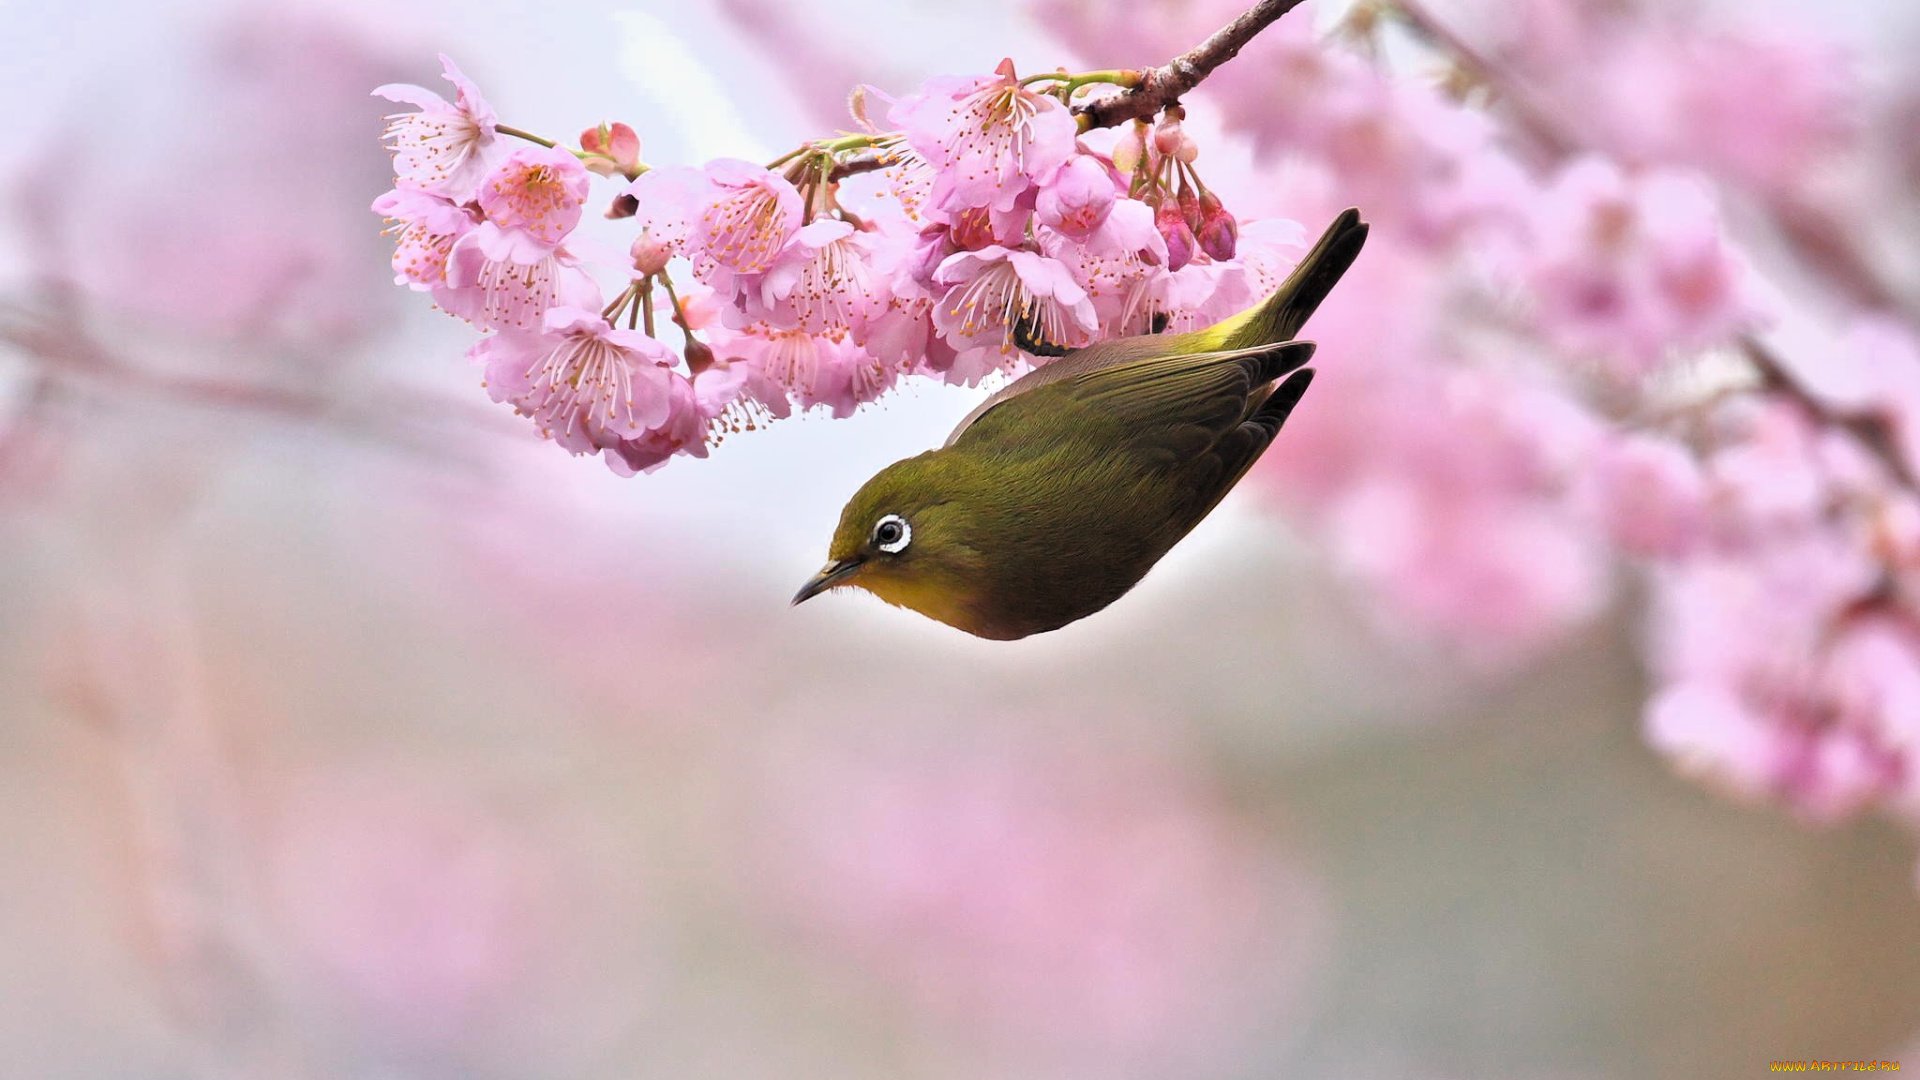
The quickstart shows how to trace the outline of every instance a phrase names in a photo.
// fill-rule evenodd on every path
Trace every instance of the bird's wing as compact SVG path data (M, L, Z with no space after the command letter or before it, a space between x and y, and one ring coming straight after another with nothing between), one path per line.
M1170 340L1162 336L1140 336L1103 342L1072 351L1061 358L1032 371L991 395L961 420L943 445L950 446L967 430L990 410L1007 400L1094 370L1149 359L1166 351Z
M1155 359L1222 359L1238 353L1256 353L1291 339L1353 263L1368 237L1369 227L1354 208L1341 213L1283 283L1260 304L1203 330L1177 335L1147 335L1112 340L1065 353L1061 358L1038 368L987 398L960 422L944 445L951 446L976 422L1005 401L1070 379L1083 380L1092 374ZM1043 343L1028 343L1029 351L1039 351ZM1166 357L1170 354L1187 353L1185 357Z
M947 441L950 447L966 435L969 442L1019 444L1056 435L1055 425L1091 426L1088 437L1107 438L1145 450L1166 451L1173 460L1200 452L1244 422L1266 396L1262 388L1305 364L1314 351L1311 343L1293 342L1246 349L1169 355L1162 353L1117 360L1110 356L1059 373L1044 383L1006 388L1021 392L987 402ZM1017 422L1030 411L1054 415L1055 423L1034 428ZM1016 410L998 408L1017 398L1024 408ZM1078 358L1078 354L1059 362L1062 366Z
M1298 370L1277 385L1243 421L1192 459L1184 479L1195 497L1188 505L1184 517L1187 529L1204 518L1239 481L1272 443L1294 407L1301 400L1315 374L1312 369Z

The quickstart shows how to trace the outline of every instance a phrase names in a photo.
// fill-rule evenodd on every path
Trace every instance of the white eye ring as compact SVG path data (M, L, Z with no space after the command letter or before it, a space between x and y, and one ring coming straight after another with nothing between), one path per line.
M897 554L905 550L911 542L912 529L903 517L893 514L888 514L879 519L873 528L872 541L880 551L889 554Z

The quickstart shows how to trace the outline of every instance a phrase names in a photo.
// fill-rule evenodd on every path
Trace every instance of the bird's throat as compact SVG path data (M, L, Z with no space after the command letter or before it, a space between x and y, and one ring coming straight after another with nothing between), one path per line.
M985 636L979 626L974 607L963 589L956 588L952 583L935 579L877 574L863 574L853 582L890 604L906 608L969 633Z

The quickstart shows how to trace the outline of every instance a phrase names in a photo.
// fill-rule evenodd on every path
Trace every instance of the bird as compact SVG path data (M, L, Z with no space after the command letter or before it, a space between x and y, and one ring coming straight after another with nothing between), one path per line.
M1261 303L1198 332L1128 336L1065 351L1032 337L1032 327L1016 327L1013 340L1030 351L1057 357L991 395L961 421L942 447L890 464L847 501L829 547L829 562L792 597L795 605L829 590L852 586L978 637L1008 641L1057 629L1106 608L1128 591L1220 502L1269 446L1312 382L1314 343L1294 338L1356 258L1370 228L1355 208L1341 213L1284 282Z

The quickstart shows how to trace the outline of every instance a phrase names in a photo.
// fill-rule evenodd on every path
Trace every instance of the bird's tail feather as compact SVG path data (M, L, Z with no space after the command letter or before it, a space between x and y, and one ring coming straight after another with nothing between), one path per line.
M1261 344L1293 340L1309 318L1356 259L1367 238L1369 226L1352 207L1340 214L1281 286L1263 302L1206 330L1211 347L1222 349L1252 348Z

